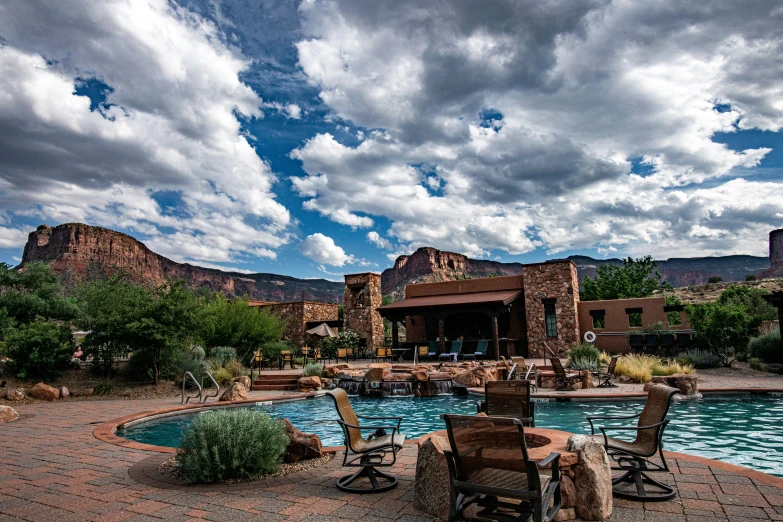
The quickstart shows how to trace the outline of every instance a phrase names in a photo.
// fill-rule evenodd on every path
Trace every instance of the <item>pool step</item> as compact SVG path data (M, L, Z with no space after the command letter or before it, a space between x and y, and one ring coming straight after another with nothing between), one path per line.
M261 374L256 379L250 389L254 391L273 390L298 390L298 380L300 376L299 374L269 374L265 375Z

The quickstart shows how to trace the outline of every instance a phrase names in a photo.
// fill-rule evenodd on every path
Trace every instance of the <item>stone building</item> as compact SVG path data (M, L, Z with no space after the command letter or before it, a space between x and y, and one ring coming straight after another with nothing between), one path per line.
M312 341L305 331L323 322L327 322L331 327L338 319L338 303L324 303L304 301L288 302L275 302L249 301L249 306L268 309L273 314L285 320L287 324L282 338L291 342L299 348Z
M357 332L361 338L365 340L367 347L371 349L384 345L383 320L377 309L382 305L381 282L381 274L369 273L362 273L345 275L345 284L343 306L343 325L345 329Z

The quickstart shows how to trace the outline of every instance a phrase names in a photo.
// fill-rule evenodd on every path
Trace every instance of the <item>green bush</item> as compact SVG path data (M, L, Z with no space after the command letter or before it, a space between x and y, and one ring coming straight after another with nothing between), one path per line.
M658 321L647 326L638 331L634 332L629 332L629 334L634 333L651 334L658 335L670 333L675 333L677 330L672 330L669 326L667 322L662 321Z
M196 416L191 426L185 428L176 458L177 462L185 477L186 482L192 483L199 482L210 483L234 479L250 479L263 475L274 473L278 469L289 440L284 431L283 423L261 412L236 408L204 413Z
M360 337L358 333L350 330L345 330L339 333L337 337L331 338L327 337L322 340L320 346L322 356L329 358L335 357L337 353L337 348L358 348L360 344Z
M161 371L161 375L165 377L171 376L178 384L182 382L183 375L187 372L191 372L197 380L199 379L205 368L205 360L198 358L199 353L194 353L189 350L177 350L171 358L169 366Z
M281 351L286 350L294 350L294 346L288 342L281 340L265 343L262 347L262 352L265 359L269 360L274 359L278 357Z
M243 364L238 360L234 359L235 360L228 361L224 366L225 369L230 372L233 377L238 377L247 374L247 370Z
M228 362L232 360L237 358L237 353L235 348L226 346L219 346L211 349L209 358L216 362L217 365L222 367Z
M600 366L600 361L589 357L580 357L576 356L578 357L571 358L569 364L569 368L575 370L582 370L597 371Z
M302 373L303 376L307 377L312 376L316 376L320 377L323 372L323 366L320 364L312 364L312 363L304 366Z
M69 326L59 325L55 321L38 319L34 322L7 330L5 335L6 349L10 362L10 369L19 379L40 379L47 380L56 378L61 375L63 371L69 367L74 349L73 338Z
M93 393L98 396L103 396L108 394L112 391L113 387L113 381L106 379L108 380L102 380L97 383L93 386Z
M781 339L780 329L773 329L751 340L749 346L750 353L751 357L757 358L767 363L783 363L783 343Z
M768 371L768 365L760 359L756 358L751 358L748 360L750 368L760 371L764 371L764 372Z
M206 354L205 350L202 346L198 345L195 345L190 347L190 353L192 354L194 358L201 359L206 359Z
M569 351L567 355L571 360L576 359L589 359L597 362L600 361L601 355L600 350L590 343L583 343L576 346Z
M676 361L680 364L685 365L690 365L697 369L714 368L723 366L723 358L715 352L707 350L691 349L682 352L676 357Z

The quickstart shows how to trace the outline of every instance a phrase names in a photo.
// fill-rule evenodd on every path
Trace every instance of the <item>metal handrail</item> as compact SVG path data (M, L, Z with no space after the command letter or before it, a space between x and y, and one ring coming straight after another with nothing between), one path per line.
M183 374L182 387L182 395L181 404L187 404L190 398L198 398L198 402L201 402L202 394L202 388L199 382L195 378L191 372L187 371ZM187 377L190 377L193 382L198 388L198 395L189 396L185 397L185 388Z
M517 363L514 363L511 369L508 373L507 381L508 380L514 380L514 377L518 369L518 367Z
M533 371L537 369L535 363L532 363L528 368L524 380L529 380L530 374Z
M201 402L206 403L207 399L211 397L217 398L220 393L220 387L218 383L217 383L212 375L209 371L205 371L206 376L211 380L214 385L216 389L214 394L208 394L204 396ZM203 385L203 375L202 377L202 387Z

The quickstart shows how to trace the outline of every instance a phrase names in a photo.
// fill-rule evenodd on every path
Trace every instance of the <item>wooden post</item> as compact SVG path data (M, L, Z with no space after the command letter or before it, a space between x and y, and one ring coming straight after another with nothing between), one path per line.
M438 325L439 347L439 353L445 353L445 324L444 319L440 318L438 321Z
M495 354L495 361L499 360L499 337L498 322L498 318L496 314L491 317L492 323L492 327L493 343Z
M393 321L392 319L392 345L393 349L397 349L398 347L398 322L395 318Z

